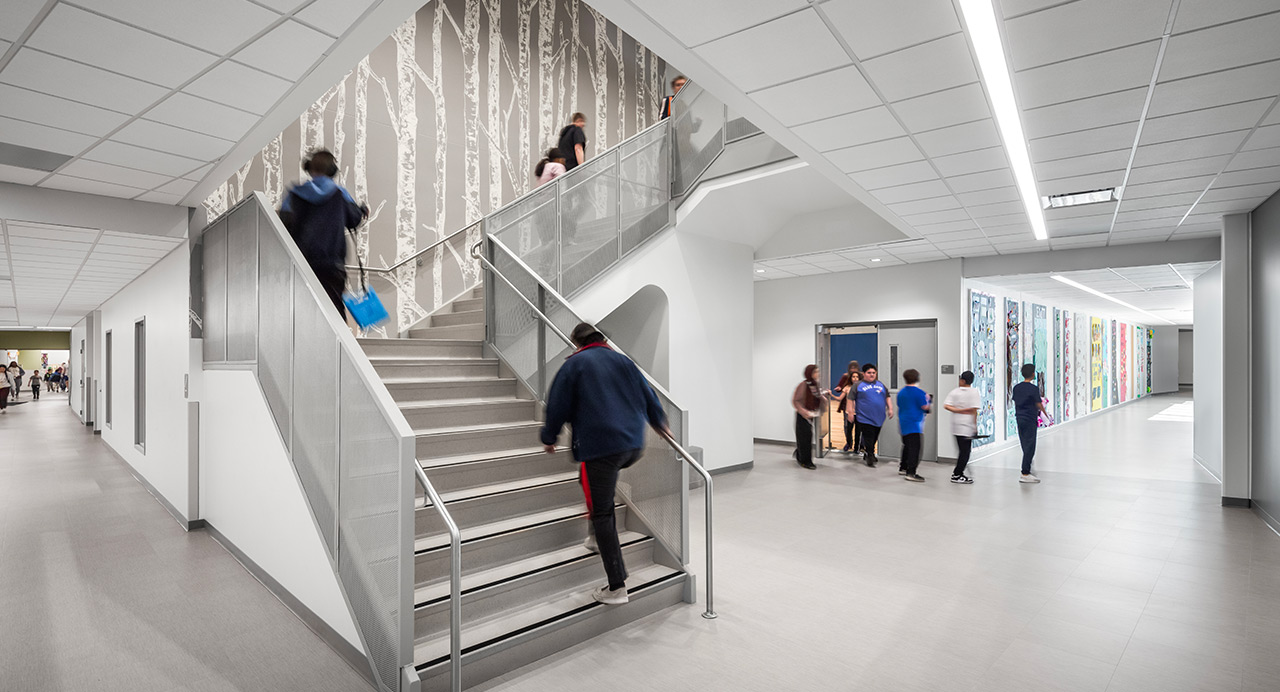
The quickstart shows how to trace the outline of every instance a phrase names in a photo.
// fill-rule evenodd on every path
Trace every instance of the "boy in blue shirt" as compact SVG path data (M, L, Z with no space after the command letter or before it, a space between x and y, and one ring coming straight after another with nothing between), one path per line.
M877 379L877 370L874 364L869 363L863 366L862 381L856 385L855 404L857 429L856 436L862 443L864 463L869 467L875 468L877 461L875 454L876 445L881 428L887 418L892 418L894 414L888 388Z
M907 385L900 390L897 398L902 446L899 474L904 476L907 481L923 483L925 479L917 474L923 439L924 420L931 408L931 396L918 386L919 374L916 369L908 369L901 374Z

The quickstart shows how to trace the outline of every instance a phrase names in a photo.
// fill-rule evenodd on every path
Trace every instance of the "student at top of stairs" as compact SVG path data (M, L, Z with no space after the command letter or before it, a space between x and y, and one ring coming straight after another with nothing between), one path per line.
M537 185L540 186L552 180L566 172L566 158L559 148L551 148L547 152L544 158L536 165L534 173L537 180Z
M655 393L633 361L608 347L603 335L589 323L579 323L572 332L571 339L578 349L567 358L553 380L547 399L545 422L540 434L546 453L555 453L559 434L566 423L572 426L572 450L575 461L580 463L580 474L593 534L588 536L586 546L599 552L609 583L593 591L594 600L614 606L629 602L625 582L627 575L615 521L615 493L620 471L640 460L645 442L645 423L664 434L670 435L665 413Z
M310 153L302 165L302 170L310 176L310 181L293 185L288 191L278 213L283 223L342 317L346 320L346 311L342 298L347 279L346 262L347 251L345 229L355 229L369 213L367 206L357 204L348 192L333 180L340 170L333 154L325 149L319 149Z

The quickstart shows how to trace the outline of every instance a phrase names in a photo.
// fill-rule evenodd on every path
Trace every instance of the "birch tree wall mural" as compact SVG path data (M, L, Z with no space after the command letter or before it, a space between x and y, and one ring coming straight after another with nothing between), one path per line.
M203 202L212 218L255 190L263 191L271 205L278 206L289 183L301 178L300 162L305 151L322 146L333 150L340 162L339 181L372 210L370 220L357 240L356 250L367 264L388 266L464 228L533 188L533 168L575 110L588 114L588 159L654 123L664 91L665 62L579 0L442 0L426 4L256 155ZM396 287L394 303L383 297L396 321L387 331L404 329L457 295L441 277L451 271L469 281L480 274L459 243L428 254L420 268L411 262L391 280Z

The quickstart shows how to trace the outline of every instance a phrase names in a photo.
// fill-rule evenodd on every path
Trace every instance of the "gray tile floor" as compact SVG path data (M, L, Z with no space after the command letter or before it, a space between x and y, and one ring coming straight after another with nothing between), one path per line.
M816 472L797 468L785 447L758 446L754 470L717 478L717 621L703 621L698 607L680 607L660 613L480 687L491 692L571 690L840 690L1021 692L1036 691L1280 691L1280 539L1248 510L1221 508L1218 486L1191 458L1192 429L1187 395L1166 395L1136 402L1042 436L1037 464L1042 485L1017 483L1018 451L1003 452L977 463L972 487L948 484L949 468L925 463L926 484L904 483L891 461L874 470L838 457L819 460ZM700 548L700 522L691 532Z
M477 688L494 692L557 690L788 690L1085 691L1280 690L1280 540L1249 511L1220 508L1217 486L1190 458L1191 432L1183 396L1161 395L1044 435L1036 469L1046 481L1037 487L1017 484L1017 452L1002 452L975 465L975 486L946 484L949 469L925 463L923 485L902 482L891 462L873 470L838 457L820 461L817 472L797 468L784 447L760 446L754 470L717 478L718 621L704 621L697 606L672 608ZM97 440L76 422L60 397L22 405L0 419L5 441L0 467L0 690L366 690L362 680L203 532L184 533ZM700 551L700 521L691 530Z
M78 423L67 405L67 396L45 396L31 403L28 395L0 419L0 611L0 690L18 692L74 690L143 691L199 690L203 691L320 690L364 691L370 689L357 674L203 531L186 533L88 429Z

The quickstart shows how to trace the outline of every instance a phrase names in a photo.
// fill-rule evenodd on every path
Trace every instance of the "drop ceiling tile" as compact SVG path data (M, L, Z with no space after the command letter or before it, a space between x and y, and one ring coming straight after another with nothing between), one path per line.
M711 42L694 49L697 53L743 91L750 92L850 64L850 59L813 9L806 9L768 23Z
M1030 14L1006 20L1005 27L1007 51L1011 54L1013 70L1021 70L1126 46L1142 40L1160 38L1169 14L1169 0L1130 0L1121 4L1108 0L1078 0ZM1099 21L1099 17L1106 17L1106 21Z
M216 60L216 56L68 5L58 3L26 42L27 46L149 82L169 87L178 86L209 66Z
M994 227L984 227L983 231L987 237L994 239L1011 236L1023 235L1029 237L1034 237L1033 229L1028 222L1023 224L1016 224Z
M1264 197L1242 200L1232 200L1216 202L1201 202L1192 210L1198 214L1225 214L1250 212L1267 199Z
M967 218L962 220L925 224L917 224L912 226L928 239L953 239L958 235L965 237L981 237L982 233L973 221Z
M178 205L181 201L183 197L180 195L175 195L156 191L152 191L139 196L136 199L140 201L156 203L168 205Z
M965 34L957 33L949 36L891 53L863 62L863 67L871 81L877 86L888 101L894 102L977 82L978 74L970 54Z
M790 126L852 112L880 105L881 101L856 67L851 65L845 67L804 78L752 93L751 98L777 118L783 125Z
M0 182L19 183L17 184L31 185L49 174L44 171L38 171L30 169L0 164ZM0 253L4 249L0 247Z
M644 11L686 46L693 47L768 21L808 6L806 0L704 0L692 4L684 0L647 0L644 4Z
M1033 109L1024 108L1022 116L1026 137L1035 139L1129 122L1135 122L1140 119L1147 91L1145 87L1065 102Z
M938 179L937 174L927 162L918 161L910 163L851 174L850 178L865 189L870 190Z
M892 211L902 217L912 215L960 208L960 204L954 197L946 196L889 205Z
M334 43L333 38L292 20L283 23L236 54L236 60L289 80L296 80L303 76L325 53Z
M951 188L958 194L1005 187L1014 185L1012 173L1007 169L1003 169L951 177L946 180Z
M902 136L907 134L888 109L883 106L843 115L795 127L793 131L818 150L823 152Z
M183 178L189 180L197 182L201 181L205 175L207 175L212 169L214 164L209 164L184 175Z
M1229 69L1235 67L1280 59L1280 43L1273 39L1280 30L1280 12L1237 22L1225 24L1171 37L1162 63L1160 80L1171 80Z
M836 28L845 38L858 57L863 60L960 32L960 23L952 4L947 0L917 0L907 3L885 3L874 0L831 0L820 6Z
M1260 197L1270 197L1280 186L1280 181L1228 187L1223 187L1215 184L1202 198L1202 202L1213 202L1255 198Z
M963 204L970 207L1003 202L1015 201L1021 199L1017 187L1009 187L995 188L963 193L956 195Z
M217 0L216 4L203 0L164 0L162 6L154 0L75 0L78 5L102 13L129 24L197 47L218 55L226 55L279 18L278 14L245 0ZM295 6L300 2L289 1Z
M933 162L943 176L948 177L1005 168L1009 165L1002 146L988 148L933 158Z
M1157 40L1014 73L1014 81L1021 109L1035 108L1142 86L1149 84L1161 41Z
M1041 162L1083 155L1131 148L1137 133L1137 121L1031 140L1029 145L1033 162Z
M1231 157L1225 155L1146 166L1135 166L1130 174L1128 183L1134 185L1171 180L1217 174Z
M890 204L931 198L949 195L950 191L941 180L932 180L926 182L904 185L876 190L873 194L880 201L885 204Z
M1204 191L1214 179L1214 175L1202 175L1191 177L1144 184L1132 184L1126 187L1123 192L1123 199L1126 203L1134 200L1164 195Z
M132 113L140 111L160 98L165 92L164 88L23 47L0 73L1 82L121 112Z
M1230 170L1221 174L1214 185L1225 187L1260 183L1276 181L1280 181L1280 165L1276 166L1241 170ZM1207 186L1209 180L1205 180L1205 184L1201 188ZM1280 158L1276 162L1280 164Z
M247 112L178 91L144 114L146 119L196 130L223 139L237 141L257 123L258 117Z
M346 32L375 0L317 0L295 14L297 18L335 37L340 36Z
M98 137L106 134L125 122L129 117L123 114L16 87L0 84L0 115Z
M1025 211L1020 211L1016 213L987 217L980 220L980 224L984 231L1007 226L1020 226L1030 224Z
M101 162L163 174L173 177L181 176L202 165L203 162L117 142L108 141L100 144L84 154L84 158Z
M1271 126L1261 127L1254 131L1249 137L1243 148L1245 150L1268 149L1276 147L1280 147L1280 125L1269 125Z
M991 118L985 94L980 84L970 84L964 86L895 103L892 106L910 132L919 132L937 129L958 124Z
M162 185L169 181L170 177L162 175L98 162L85 159L78 159L64 166L59 172L70 176L103 181L146 190Z
M156 191L172 194L186 195L193 189L196 183L182 179L177 179L158 187Z
M261 115L267 112L293 85L288 81L230 61L226 61L218 65L185 88L186 92Z
M910 138L901 137L894 139L841 149L827 154L828 159L847 173L851 173L876 168L881 168L920 160L924 158Z
M1278 10L1273 0L1234 0L1228 3L1213 2L1212 0L1184 1L1179 7L1174 26L1174 32L1179 33L1275 11Z
M1185 214L1186 210L1169 208L1135 211L1129 212L1122 209L1116 217L1116 224L1133 221L1147 221L1163 219L1173 219L1175 224Z
M1244 131L1236 131L1182 140L1139 146L1134 159L1134 166L1148 166L1221 155L1230 155L1241 144L1248 133Z
M95 180L90 180L61 175L54 175L39 185L42 187L79 192L112 197L131 198L145 192L141 189Z
M1122 169L1128 164L1130 152L1127 148L1119 150L1037 163L1033 166L1038 179L1049 180L1070 177L1089 175L1101 172Z
M1268 167L1280 164L1280 149L1274 148L1272 149L1246 150L1238 152L1231 160L1227 170L1235 171Z
M1142 144L1157 143L1189 138L1207 134L1253 128L1266 110L1272 104L1273 99L1261 99L1253 101L1193 111L1157 118L1148 118L1143 127Z
M1152 209L1169 208L1173 207L1185 210L1193 204L1204 190L1132 199L1124 198L1121 208L1126 211L1138 211Z
M1225 72L1204 75L1171 81L1159 81L1153 94L1148 116L1152 118L1225 104L1252 100L1280 93L1280 60L1233 69Z
M951 209L946 210L912 215L908 217L903 217L907 222L913 225L918 224L924 225L934 223L940 223L956 221L966 221L970 219L968 213L963 209Z
M98 138L29 122L0 117L0 141L16 144L20 146L75 156L96 142Z
M926 154L931 157L937 157L999 146L1001 142L993 119L982 120L915 134L916 141Z
M185 157L202 161L212 161L222 156L233 146L234 142L148 120L139 119L131 123L112 136L112 140L163 151Z
M976 219L980 222L985 219L1004 216L1012 214L1025 214L1025 210L1021 201L1015 200L982 205L975 205L966 207L972 217Z

